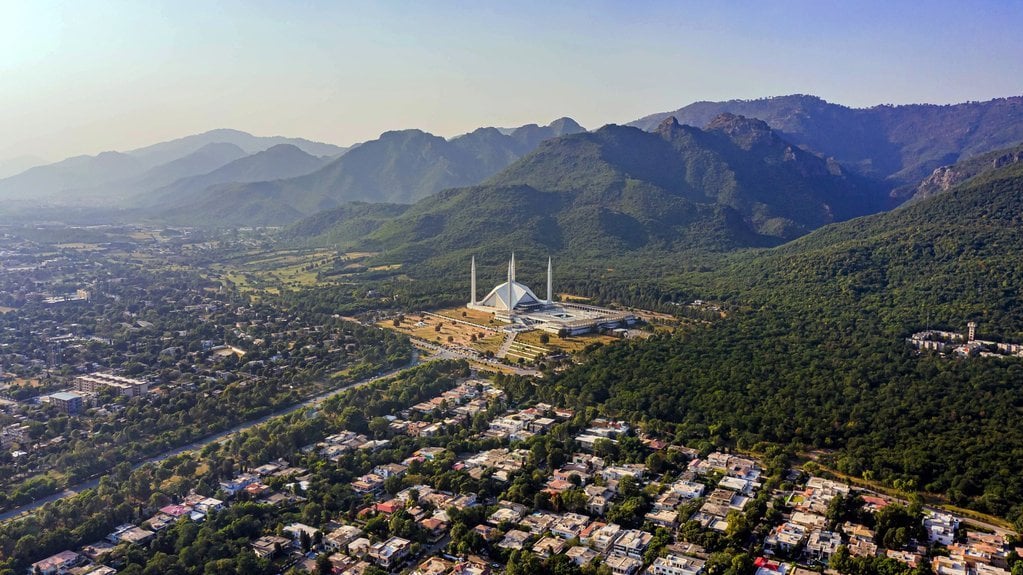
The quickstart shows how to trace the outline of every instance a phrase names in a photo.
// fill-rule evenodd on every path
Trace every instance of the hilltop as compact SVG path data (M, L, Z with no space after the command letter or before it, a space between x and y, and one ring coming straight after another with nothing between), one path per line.
M888 179L893 187L917 182L936 168L1023 141L1023 97L1000 98L984 102L971 102L949 105L914 104L904 105L882 105L857 109L827 102L819 97L807 95L791 95L755 100L734 100L723 102L697 102L674 111L649 115L628 124L653 131L665 118L675 116L681 123L701 126L722 113L739 114L763 120L784 137L795 144L834 159L847 168L870 177Z
M884 191L865 178L844 173L840 167L791 145L759 121L725 114L702 130L666 120L655 134L629 127L609 125L590 133L575 134L546 141L531 153L478 187L446 190L413 205L399 218L382 224L361 246L370 251L384 251L387 259L420 263L431 258L464 258L470 249L477 253L502 252L512 245L521 250L570 255L572 259L611 258L638 251L650 255L776 245L826 224L883 209L887 201Z

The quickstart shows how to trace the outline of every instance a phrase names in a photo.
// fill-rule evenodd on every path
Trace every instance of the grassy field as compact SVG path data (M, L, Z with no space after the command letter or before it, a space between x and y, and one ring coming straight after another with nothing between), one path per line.
M454 319L491 327L498 329L508 323L496 320L491 313L478 310L469 309L462 307L434 311L430 313Z
M448 321L432 316L423 316L407 316L403 322L397 327L393 325L393 321L385 321L378 324L382 327L393 330L428 341L450 346L473 347L480 350L480 345L488 346L493 345L495 352L505 335L455 321ZM477 341L472 341L475 334Z
M277 294L286 291L299 289L321 283L331 283L333 280L321 280L318 276L319 271L331 268L338 254L330 250L303 250L263 251L253 251L212 266L223 278L232 283L242 292L256 295L260 293ZM348 266L366 269L352 259L357 260L373 254L360 253L344 254L350 261Z
M561 301L571 302L582 303L590 302L592 298L565 293L561 293L557 294Z
M577 352L594 343L611 343L620 340L612 336L593 334L574 336L563 338L553 335L548 334L549 341L545 344L541 342L541 337L545 332L535 330L533 331L519 334L516 339L517 342L539 347L548 348L552 352L559 351L571 354Z

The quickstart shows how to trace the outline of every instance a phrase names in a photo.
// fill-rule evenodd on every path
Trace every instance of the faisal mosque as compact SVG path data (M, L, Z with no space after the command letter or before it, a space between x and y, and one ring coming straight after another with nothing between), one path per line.
M507 272L507 280L493 288L481 299L477 299L476 263L474 255L471 261L471 296L467 308L494 314L495 318L515 325L522 329L539 329L556 334L576 335L606 329L623 328L636 322L636 317L629 313L592 306L553 301L553 267L551 257L547 263L546 298L541 299L527 286L515 280L515 257L512 253Z

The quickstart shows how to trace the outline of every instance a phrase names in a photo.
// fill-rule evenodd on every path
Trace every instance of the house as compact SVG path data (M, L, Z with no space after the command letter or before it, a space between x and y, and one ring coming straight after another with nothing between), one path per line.
M100 541L81 547L81 554L88 558L92 561L98 563L106 560L114 549L115 546L106 541Z
M669 554L665 556L656 558L647 571L647 575L697 575L702 572L706 561L697 558L674 554Z
M483 558L475 555L470 555L467 559L460 561L455 565L453 573L456 575L491 575L491 566L490 562Z
M273 560L285 549L290 545L291 540L283 537L271 536L263 536L252 542L250 545L253 549L255 554L260 558Z
M351 482L351 486L354 491L359 494L377 494L383 491L384 485L384 478L374 473L370 473L362 476Z
M292 543L296 548L301 547L301 541L303 533L309 537L309 541L313 541L319 530L313 527L300 523L293 523L283 528L283 533L292 538Z
M370 546L367 556L382 568L390 570L402 564L409 555L411 551L411 541L398 537L391 537L388 539Z
M38 562L32 564L28 572L33 573L37 570L44 575L52 575L65 572L83 561L83 557L77 553L67 550L51 556Z
M158 532L175 523L176 519L163 513L158 513L145 522L151 530Z
M600 495L588 496L586 507L587 511L593 515L602 516L605 514L610 504L610 498Z
M427 540L431 543L435 543L441 540L446 535L448 528L448 522L438 517L434 516L423 519L418 522L427 534Z
M921 561L925 560L921 554L904 550L893 550L889 549L885 551L885 556L907 564L911 567L916 567Z
M644 515L645 520L655 525L673 529L678 526L678 512L671 510L655 510Z
M530 531L533 534L539 535L545 532L557 521L557 517L551 514L544 512L535 512L523 518L519 523L519 526Z
M323 540L324 545L331 551L339 551L346 548L348 544L361 536L363 532L357 527L350 525L343 525L325 536Z
M408 466L396 463L391 463L383 465L379 465L372 470L372 473L380 476L385 479L395 476L399 477L405 474L408 469Z
M609 549L622 534L622 530L620 526L613 523L605 525L592 533L590 540L592 546L597 550L603 552Z
M189 515L191 511L190 507L182 505L172 504L160 508L160 512L174 519L177 519L183 516Z
M531 534L527 532L515 529L512 529L507 532L502 540L497 545L499 547L507 549L520 550L524 548L527 540L530 538Z
M810 534L806 544L805 553L809 560L827 563L842 543L841 537L836 533L818 529L814 529Z
M847 546L851 556L860 557L873 557L877 555L878 548L874 541L874 531L873 531L862 525L845 522L842 527L843 531L848 538Z
M431 461L438 458L448 450L441 447L425 447L416 451L414 455L425 459Z
M449 561L440 557L435 556L429 558L424 561L413 571L411 575L445 575L449 573L454 569L455 565L454 561Z
M248 474L243 474L231 480L219 482L220 489L229 497L232 497L250 485L258 481L256 476Z
M587 465L580 463L568 463L553 473L553 479L571 482L571 476L577 476L580 485L586 485L592 477Z
M929 544L939 544L947 546L952 544L959 524L958 519L949 514L933 512L924 517L923 521L923 525L928 537Z
M348 544L348 554L354 557L363 557L367 555L371 547L372 543L370 540L364 537L359 537Z
M796 511L791 515L790 522L801 525L810 529L823 529L827 524L827 520L824 516L812 513L807 513L800 511Z
M645 465L639 464L625 464L623 465L609 466L600 471L600 475L607 481L619 481L625 477L631 477L637 480L642 480L646 469Z
M532 551L537 555L544 558L554 555L561 554L565 547L565 541L559 538L550 536L541 538L532 548Z
M154 532L137 527L133 525L128 524L117 527L114 532L107 536L108 541L115 544L122 543L128 543L132 544L143 545L148 542L151 538L155 536Z
M531 421L526 424L526 429L536 434L542 434L547 432L556 422L555 418L541 417Z
M496 526L506 522L511 523L518 523L524 515L524 509L519 509L523 506L517 506L515 507L501 507L498 509L488 517L487 522Z
M969 575L970 571L969 565L961 558L957 558L942 556L936 556L931 561L931 568L935 575Z
M375 512L387 515L391 515L398 511L402 510L404 507L404 502L396 498L387 501L374 504L373 508Z
M252 499L256 499L268 495L271 491L270 487L258 481L249 484L241 491L246 494Z
M484 541L490 542L500 538L502 533L497 529L484 524L480 524L474 527L474 531L482 537Z
M633 529L623 531L619 537L612 543L612 552L618 554L639 559L643 559L643 554L653 538L651 534L644 531Z
M559 517L550 528L552 533L557 536L567 539L579 536L582 531L590 522L589 516L574 513L566 513Z
M604 564L608 566L614 575L633 575L638 572L642 566L642 562L638 559L630 557L618 555L611 555L604 560Z
M787 553L801 546L807 535L807 531L805 527L790 521L776 527L764 541L765 548L781 550Z
M748 480L730 476L724 476L718 484L718 487L731 490L746 495L752 494L752 482Z
M585 546L574 546L565 553L567 557L580 567L584 566L588 564L599 556L597 552Z

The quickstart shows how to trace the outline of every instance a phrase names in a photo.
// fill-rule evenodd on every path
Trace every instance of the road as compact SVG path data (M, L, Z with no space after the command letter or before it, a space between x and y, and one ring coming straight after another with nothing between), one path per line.
M432 359L462 359L486 366L490 366L499 371L510 371L516 375L536 377L542 373L538 370L529 368L525 368L503 363L496 360L487 358L480 354L474 351L467 351L463 349L458 349L450 348L435 344L422 339L412 337L411 339L415 345L433 353Z
M242 423L231 428L205 437L189 444L172 449L142 461L134 465L133 469L152 463L156 463L185 452L199 450L210 444L222 441L235 434L263 423L272 418L292 413L306 408L318 406L327 399L343 391L362 387L395 376L420 364L418 349L414 350L412 359L408 365L392 371L325 392L261 417ZM99 486L99 476L33 502L0 514L0 523L26 513L30 512L48 503L74 495L81 491ZM429 360L441 359L439 356Z

